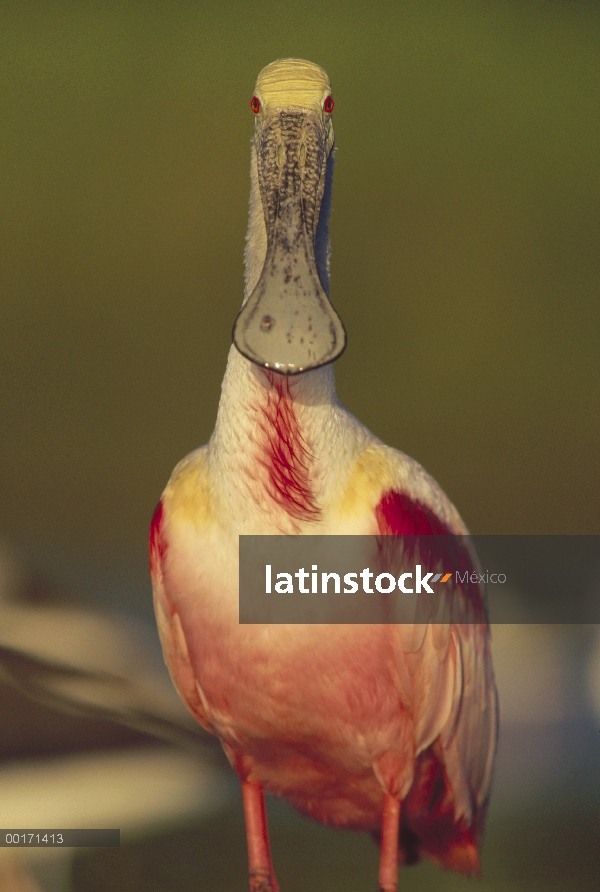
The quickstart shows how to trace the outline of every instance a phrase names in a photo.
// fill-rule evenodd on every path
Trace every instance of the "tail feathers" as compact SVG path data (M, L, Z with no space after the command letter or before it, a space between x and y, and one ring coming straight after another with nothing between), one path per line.
M415 863L425 857L442 867L453 870L470 877L480 875L479 850L486 808L475 809L473 821L469 824L462 818L456 819L452 790L440 754L440 748L434 744L418 756L413 785L402 805L399 844L399 861L407 865Z

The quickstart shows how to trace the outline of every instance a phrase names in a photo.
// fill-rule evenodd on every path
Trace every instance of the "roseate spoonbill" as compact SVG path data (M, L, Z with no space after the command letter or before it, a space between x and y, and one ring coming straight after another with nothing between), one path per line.
M329 217L333 160L332 96L329 78L319 66L296 58L272 63L260 72L250 106L255 115L248 231L245 254L245 299L234 330L214 432L208 445L193 452L176 467L154 515L150 535L150 556L156 615L165 658L180 695L198 721L219 738L242 783L252 892L276 892L264 808L264 789L283 796L301 812L334 827L367 830L381 840L379 889L396 890L398 862L411 863L422 856L466 874L476 873L496 745L497 705L487 624L451 624L441 633L431 625L241 625L238 621L238 535L243 534L465 534L459 514L433 479L413 460L380 442L337 401L331 362L345 349L345 331L328 298Z

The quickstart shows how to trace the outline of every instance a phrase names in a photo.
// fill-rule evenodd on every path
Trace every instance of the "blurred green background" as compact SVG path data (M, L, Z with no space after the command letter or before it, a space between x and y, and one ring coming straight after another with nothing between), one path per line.
M440 481L474 533L600 533L599 449L600 8L596 2L356 2L133 2L13 2L0 7L0 535L84 594L148 614L150 593L146 572L146 531L153 508L177 460L211 436L233 321L241 303L252 122L249 101L257 73L266 64L284 55L305 57L321 64L333 79L337 156L332 223L332 298L349 332L349 348L335 367L341 400L382 439L414 456ZM508 858L516 825L512 819L496 838L496 858ZM539 889L568 888L547 859ZM530 890L513 864L500 888ZM589 853L589 838L571 833L564 843ZM80 889L104 889L88 876L80 862ZM443 875L424 867L434 889Z
M598 460L600 272L600 7L591 3L355 3L251 4L206 2L4 3L0 12L1 228L0 376L2 533L10 537L117 558L145 555L147 521L175 462L211 435L233 320L241 304L252 120L249 103L257 71L275 58L298 54L327 68L334 86L337 159L332 222L332 297L349 331L349 347L336 368L340 397L377 435L421 461L452 496L473 532L600 533Z

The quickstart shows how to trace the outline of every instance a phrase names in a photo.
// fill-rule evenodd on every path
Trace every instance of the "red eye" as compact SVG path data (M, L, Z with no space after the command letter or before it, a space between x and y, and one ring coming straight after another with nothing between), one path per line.
M250 104L252 111L256 114L260 113L261 108L261 104L259 100L256 96L253 96Z
M334 108L334 101L331 95L325 99L323 106L325 113L331 114Z

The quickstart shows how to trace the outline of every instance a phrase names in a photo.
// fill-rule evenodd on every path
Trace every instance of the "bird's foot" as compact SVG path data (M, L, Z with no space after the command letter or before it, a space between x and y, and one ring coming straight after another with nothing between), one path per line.
M274 877L266 873L258 871L254 871L249 874L249 892L279 892L278 885Z

